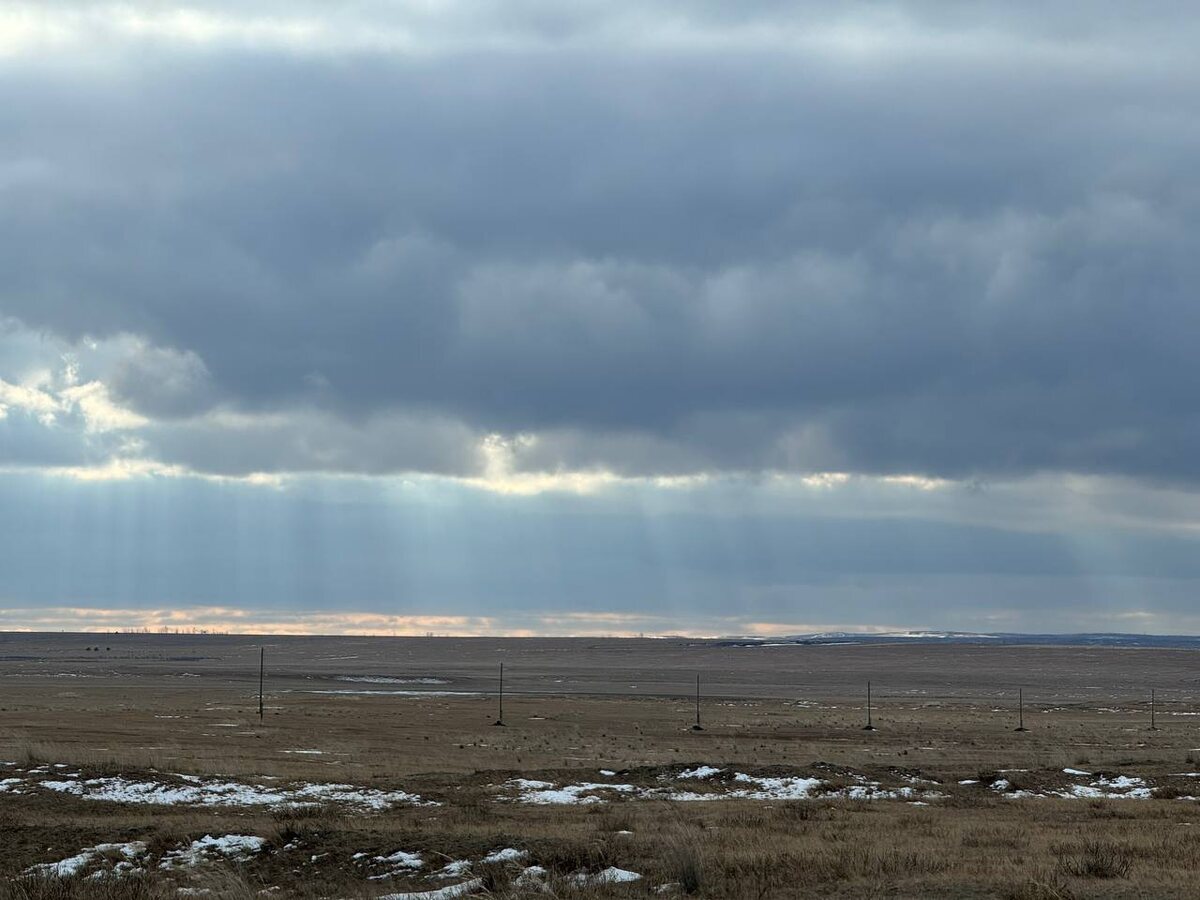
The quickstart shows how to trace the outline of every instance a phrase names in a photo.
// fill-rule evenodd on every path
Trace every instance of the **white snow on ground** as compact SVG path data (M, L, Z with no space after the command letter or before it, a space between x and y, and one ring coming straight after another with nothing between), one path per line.
M299 802L326 801L380 810L399 804L424 805L437 805L432 801L423 800L419 795L397 790L389 791L357 787L349 784L309 784L291 792L293 799L289 798L285 802L292 803Z
M1088 799L1102 798L1109 799L1152 799L1152 791L1141 778L1124 776L1118 776L1112 779L1101 777L1089 785L1074 785L1070 790L1070 795Z
M382 895L376 900L448 900L468 894L481 889L483 885L482 879L472 879L461 883L430 891L397 893Z
M482 859L482 863L516 862L529 856L528 851L521 850L514 848L505 848L488 854Z
M1153 799L1153 791L1142 778L1122 775L1111 777L1099 776L1089 784L1075 784L1064 790L1031 791L1027 790L1010 790L1012 784L1006 779L998 779L990 785L991 789L1009 799L1042 798L1052 797L1072 799L1121 799L1144 800ZM1093 776L1076 770L1066 770L1068 774Z
M127 860L134 860L145 854L147 845L143 842L136 841L121 844L117 843L107 843L84 849L74 856L57 862L35 865L26 870L26 874L65 877L69 877L77 874L94 860L107 854L118 853Z
M40 782L39 786L56 791L76 794L81 795L84 793L84 788L82 783L78 781L55 781L50 780Z
M336 679L339 681L357 683L388 684L417 684L434 685L449 684L449 680L429 677L407 678L402 678L383 676L343 676Z
M23 783L22 779L18 778L8 778L6 779L0 779L0 793L7 792L13 789L14 787Z
M75 855L57 862L36 865L26 870L26 874L65 877L76 876L93 863L115 856L121 857L110 870L111 874L127 874L137 871L146 863L148 852L146 842L132 841L125 843L107 843L85 848ZM217 837L207 835L184 847L166 852L159 863L159 868L165 870L199 865L207 860L219 857L236 861L245 861L253 854L261 851L267 843L264 838L246 835L226 835ZM92 877L104 877L104 870L98 870Z
M935 780L913 775L900 775L899 777L911 784L926 784L935 785L940 783Z
M25 874L65 877L73 876L83 869L95 857L95 852L89 848L76 855L57 862L38 865L29 868Z
M507 783L518 789L517 802L536 804L581 804L601 802L603 798L595 793L603 791L627 794L636 794L637 790L634 786L626 784L593 783L587 782L556 788L549 782L520 779L513 779Z
M878 783L868 783L863 785L854 785L837 792L833 792L831 796L843 796L849 799L857 800L909 799L917 795L913 788L905 786L893 790L881 788ZM931 798L940 798L946 796L938 792L927 792L920 796Z
M285 749L280 752L287 754L308 755L323 755L324 751L317 749Z
M185 785L130 779L117 776L82 780L46 780L30 783L44 789L72 794L86 799L140 804L218 806L266 806L277 807L329 802L365 809L382 810L398 804L431 805L416 794L395 790L391 791L328 783L302 784L291 788L250 785L228 781L202 779L196 776L187 776Z
M721 773L722 769L707 765L703 765L696 768L683 771L678 774L675 778L682 779L705 779Z
M753 776L742 773L734 773L731 784L714 791L696 791L680 790L670 786L671 776L663 776L664 786L638 787L627 784L582 783L557 786L551 782L526 779L512 779L505 786L517 790L513 802L541 804L575 804L604 802L615 795L633 799L663 799L681 802L693 802L737 799L760 800L800 800L816 796L860 800L939 798L945 794L921 790L907 785L891 789L883 788L880 784L858 776L860 783L835 790L822 791L825 781L818 777L792 776ZM676 775L675 780L699 780L709 778L723 770L708 766L702 766Z
M526 868L513 882L514 887L524 890L546 890L545 882L549 875L548 870L541 866L534 865Z
M468 860L453 860L437 872L429 877L442 878L460 877L469 873L471 869L471 862Z
M245 835L226 835L218 837L208 835L192 842L189 847L171 851L164 855L158 868L168 870L182 866L194 866L213 856L221 856L238 861L245 861L251 855L261 851L267 841L260 837Z
M419 869L424 864L420 854L398 851L386 857L380 856L374 857L375 862L389 863L400 868ZM493 851L480 860L480 864L492 864L521 861L529 857L529 851L509 847ZM436 879L441 878L460 878L471 873L473 864L470 860L462 859L449 862L443 868L427 877ZM373 879L385 878L400 873L397 869L385 875L369 876ZM354 858L358 859L368 854L356 854Z
M1093 773L1073 768L1065 768L1061 771L1065 774L1076 776L1089 776Z
M412 853L400 850L385 857L381 856L375 858L375 862L384 862L400 868L419 869L423 864L422 856L418 853Z
M401 874L406 870L413 870L420 869L424 863L421 854L399 850L387 856L374 856L372 862L386 864L389 868L385 872L368 876L368 880L382 880ZM360 859L368 854L364 853L354 854L354 859ZM313 861L320 857L314 856Z
M738 795L750 799L803 799L809 797L812 791L823 783L820 778L792 777L754 777L739 773L734 776L734 782L758 786L734 792Z
M335 694L352 695L364 697L481 697L485 695L480 691L379 691L357 690L297 690L294 694Z
M643 877L637 873L615 867L608 867L600 872L592 874L586 873L576 873L571 880L578 884L587 886L608 884L625 883L639 880Z

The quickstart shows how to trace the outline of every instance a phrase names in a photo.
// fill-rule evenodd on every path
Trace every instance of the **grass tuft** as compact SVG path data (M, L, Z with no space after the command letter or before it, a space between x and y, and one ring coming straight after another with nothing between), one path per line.
M1106 879L1127 877L1132 865L1131 854L1126 846L1114 842L1095 840L1090 840L1085 842L1076 849L1063 852L1060 857L1063 868L1067 873L1077 877Z

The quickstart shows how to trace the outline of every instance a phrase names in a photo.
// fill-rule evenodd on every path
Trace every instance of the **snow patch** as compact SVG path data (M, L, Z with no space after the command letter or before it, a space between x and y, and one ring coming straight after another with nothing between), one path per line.
M545 883L549 875L548 870L541 866L534 865L526 868L513 882L514 887L525 890L546 890Z
M683 771L676 776L677 779L705 779L721 773L723 770L719 768L707 765L703 765L696 768Z
M556 788L549 782L514 779L507 783L518 790L517 802L546 805L584 804L601 802L603 798L596 792L612 792L624 794L636 794L637 790L634 786L626 784L593 783L587 782Z
M528 851L521 850L513 848L507 848L495 851L483 857L482 862L486 864L504 862L515 862L527 858L529 855Z
M638 873L614 867L608 867L600 872L591 874L587 873L576 873L571 880L580 885L588 886L609 884L626 883L639 880L643 877Z
M138 841L124 843L107 843L84 849L74 856L55 862L35 865L27 869L25 874L58 877L70 877L76 875L98 858L107 854L118 853L127 860L136 860L146 853L146 843Z
M297 690L294 694L327 694L350 695L369 697L481 697L485 695L480 691L419 691L339 690Z
M379 896L376 900L448 900L468 894L481 889L483 885L482 879L472 879L461 883L430 891L396 893Z
M387 856L379 856L375 857L375 861L385 863L399 868L418 869L422 867L423 863L422 856L418 853L411 853L403 850L399 850Z
M404 678L385 676L342 676L335 679L343 682L381 684L409 684L442 685L450 683L447 679L428 677Z
M76 795L85 799L137 804L217 806L260 806L279 807L328 802L372 810L382 810L398 804L432 805L418 796L404 791L363 788L348 784L311 783L288 788L250 785L227 781L202 779L196 776L181 777L186 783L174 784L152 781L137 781L118 776L112 777L70 781L46 780L35 783L39 788Z
M261 851L267 842L264 838L247 835L231 835L216 837L209 835L191 842L189 847L171 851L165 854L159 864L159 869L168 870L175 868L195 866L214 856L220 856L237 861L245 861L252 855Z

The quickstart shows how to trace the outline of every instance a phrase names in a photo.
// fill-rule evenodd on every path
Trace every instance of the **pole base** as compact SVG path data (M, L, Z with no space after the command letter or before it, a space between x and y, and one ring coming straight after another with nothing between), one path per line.
M1029 729L1023 726L1021 726L1013 730L1016 732L1027 732L1030 730Z
M873 731L877 730L876 727L870 724L866 724L868 725L863 726L862 730L867 731Z
M692 731L700 731L704 730L702 726L698 724L694 724L690 727Z
M506 722L505 724L502 720L498 720L493 723L493 727L506 727Z

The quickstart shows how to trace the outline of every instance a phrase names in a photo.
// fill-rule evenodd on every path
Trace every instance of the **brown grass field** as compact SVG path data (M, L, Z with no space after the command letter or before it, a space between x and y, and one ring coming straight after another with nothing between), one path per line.
M520 897L1179 897L1200 892L1200 776L1200 655L1192 651L922 644L752 647L683 640L499 639L0 634L0 792L0 898L280 897L371 898L474 882L473 896ZM298 806L125 802L42 787L51 779L103 784L114 778L187 787L199 776L273 788L324 783L416 793L423 801L366 809L327 799ZM559 787L609 781L629 790L583 791L599 801L558 806L516 802L516 777ZM145 842L145 851L123 875L110 874L121 853L103 849L69 877L25 873L105 843ZM265 842L243 858L215 854L172 868L162 862L207 835L247 835ZM745 787L748 779L819 779L808 796L681 800L671 790L723 797ZM622 885L588 883L611 865L643 876ZM258 721L258 646L266 646L265 716ZM505 727L497 727L496 673L506 664ZM402 870L376 859L401 851L421 855L420 865ZM863 731L866 679L873 680L875 731ZM693 730L695 674L702 675L702 730ZM1024 688L1027 732L1017 733L1016 688ZM483 857L505 847L522 852L521 860L485 862ZM680 772L705 764L721 774L683 781ZM854 785L877 785L877 799L852 799ZM1157 730L1149 730L1149 689L1157 691ZM464 861L457 876L433 877L451 861ZM521 877L529 865L546 870L538 880Z

